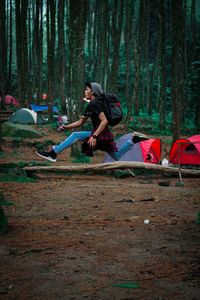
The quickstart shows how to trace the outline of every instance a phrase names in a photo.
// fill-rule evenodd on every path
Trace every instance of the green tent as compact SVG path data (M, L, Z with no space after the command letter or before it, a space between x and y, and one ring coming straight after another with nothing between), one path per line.
M9 117L8 122L23 124L40 124L45 123L41 116L39 116L37 112L35 112L32 110L26 108L22 108L18 110Z

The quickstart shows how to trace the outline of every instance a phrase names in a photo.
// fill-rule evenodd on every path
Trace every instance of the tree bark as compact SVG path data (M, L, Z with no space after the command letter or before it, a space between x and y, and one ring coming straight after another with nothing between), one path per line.
M172 61L172 79L171 77L172 85L172 101L173 123L173 141L179 138L181 133L182 106L183 92L182 67L183 62L184 64L183 57L183 38L182 34L183 28L183 0L178 1L172 1L172 28L173 38Z
M159 21L160 25L159 40L159 56L160 68L161 86L159 104L159 113L160 117L159 124L160 129L163 130L165 129L165 115L166 109L165 105L166 99L166 83L167 79L166 72L166 53L165 49L166 41L166 18L165 13L166 9L163 1L159 1Z
M58 5L58 21L57 19L58 25L58 48L57 46L58 52L58 68L59 88L59 93L61 97L61 102L62 110L65 114L67 113L66 109L66 105L65 86L65 76L66 70L65 53L65 48L64 29L64 17L65 5L65 1L63 0L59 0Z
M162 173L180 174L179 173L181 169L181 174L187 175L191 175L200 176L200 170L195 170L171 167L163 166L154 164L138 162L113 162L109 163L105 163L90 165L81 165L76 166L72 165L60 166L40 166L24 167L25 172L34 172L38 173L47 172L87 172L91 171L95 172L119 169L145 169L158 171Z
M86 5L86 0L79 0L75 2L74 0L69 0L69 24L70 28L69 37L69 80L68 82L70 90L69 89L68 107L70 122L72 122L78 119L80 114L81 101L79 100L84 96L83 92L84 86L84 43L86 23L87 14ZM78 153L78 145L76 144L71 147L72 151L71 153L73 157Z
M54 78L55 79L54 75L55 75L54 71L55 63L55 18L56 10L55 1L53 0L47 0L47 44L48 74L48 108L49 120L53 120L53 103L55 87L54 88L55 82Z
M6 87L7 69L7 50L6 43L7 45L6 28L6 18L5 13L6 15L5 5L5 1L0 1L0 35L1 39L0 46L0 91L1 103L0 108L3 109L4 107L4 98L6 91Z
M113 55L109 77L108 87L111 92L116 93L117 87L118 72L119 62L119 54L121 37L122 27L122 23L124 4L124 0L114 0L113 14L112 22L112 26L111 30L112 34L112 45Z

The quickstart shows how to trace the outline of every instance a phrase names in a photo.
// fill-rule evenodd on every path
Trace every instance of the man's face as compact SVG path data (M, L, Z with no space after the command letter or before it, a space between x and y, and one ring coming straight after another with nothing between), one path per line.
M85 98L87 99L91 99L92 95L93 95L92 92L91 88L87 87L86 86L85 93Z

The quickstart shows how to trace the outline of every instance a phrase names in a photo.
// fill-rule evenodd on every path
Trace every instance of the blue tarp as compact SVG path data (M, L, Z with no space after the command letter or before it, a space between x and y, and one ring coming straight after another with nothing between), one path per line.
M30 108L36 112L44 111L48 111L48 106L46 105L42 105L30 104ZM55 106L53 106L53 112L55 113L59 113L58 108Z

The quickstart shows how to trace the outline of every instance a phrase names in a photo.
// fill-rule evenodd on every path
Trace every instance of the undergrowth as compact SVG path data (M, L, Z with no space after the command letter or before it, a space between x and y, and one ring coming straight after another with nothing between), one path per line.
M8 219L4 211L2 206L13 206L14 204L14 203L10 201L6 201L2 192L0 192L0 234L5 234L8 230Z
M89 163L91 162L91 158L80 152L76 155L76 157L71 161L74 163Z

